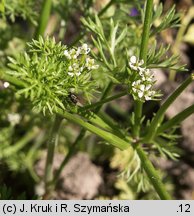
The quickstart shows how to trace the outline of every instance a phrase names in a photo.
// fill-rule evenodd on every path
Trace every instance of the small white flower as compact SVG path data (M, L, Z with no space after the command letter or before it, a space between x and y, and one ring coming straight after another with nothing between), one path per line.
M130 61L132 64L136 64L137 62L137 60L136 56L131 56Z
M145 89L145 85L141 84L139 88L140 88L141 91L144 91Z
M144 60L142 59L141 59L138 64L140 65L138 66L142 66L144 64Z
M90 49L87 44L83 44L82 46L77 48L73 48L68 51L64 51L64 55L69 59L71 59L70 64L68 67L67 74L71 77L78 76L76 77L80 76L83 71L93 70L98 68L99 66L95 64L95 60L86 56L83 56L80 58L77 57L81 54L86 54L90 52ZM86 62L83 62L84 61Z
M76 59L78 57L79 53L77 53L77 52L74 48L70 50L70 55L72 59Z
M145 95L145 100L151 100L152 98L156 93L156 91L147 91L147 93Z
M66 51L65 49L64 54L68 59L71 59L71 55L69 53L67 49Z
M144 93L141 91L139 91L138 94L139 98L142 98Z
M80 66L80 68L81 73L84 69L83 65L81 68Z
M72 72L68 72L68 75L72 77L74 76L74 73Z
M68 75L72 77L76 75L76 76L80 76L82 71L83 71L83 67L79 68L79 64L75 63L74 63L68 67Z
M131 56L130 59L129 65L131 69L136 71L140 71L144 68L140 67L144 64L144 61L142 60L139 61L136 56Z
M153 86L150 84L148 84L145 89L147 91Z
M10 84L8 83L10 82L4 82L3 84L4 88L8 88Z
M88 54L90 51L90 49L86 43L84 43L81 48L83 52L81 53L84 54Z
M85 67L89 70L93 70L98 68L100 66L96 65L95 64L94 59L88 58L86 58L86 60Z
M136 80L138 81L134 81L132 84L132 86L136 86L140 85L141 81L142 80Z
M68 67L69 72L70 71L73 71L73 69L71 65Z
M17 113L9 113L7 116L8 120L12 126L16 126L14 125L19 124L20 120L21 120L21 116Z
M93 70L95 70L99 68L99 65L94 65L90 68Z
M144 77L145 68L139 67L138 68L140 76Z
M153 78L152 77L148 77L146 78L145 76L145 80L148 82L153 82Z
M137 60L135 56L132 56L130 59L129 65L131 69L135 70L136 72L138 69L138 67L136 65L137 61L135 60Z
M81 74L80 70L79 72L68 72L68 74L70 77L74 77L76 74L76 76L80 76Z
M80 70L79 72L75 73L77 75L75 76L80 76L81 74Z
M150 69L145 68L144 71L145 76L150 76L151 75L150 70Z
M81 48L79 46L76 52L76 56L78 57L81 53Z
M145 99L146 101L151 100L151 97L147 95L145 95Z

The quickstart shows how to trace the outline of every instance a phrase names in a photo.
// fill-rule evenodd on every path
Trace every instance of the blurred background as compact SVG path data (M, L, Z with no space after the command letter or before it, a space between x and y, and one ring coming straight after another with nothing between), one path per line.
M131 174L135 173L136 161L134 152L128 151L123 152L108 145L102 140L87 132L83 139L77 139L81 129L75 125L63 120L60 126L58 141L54 162L54 171L56 172L64 158L76 143L76 147L61 173L59 180L52 196L53 199L159 199L145 176L141 172L130 179ZM29 102L18 97L14 94L14 87L0 78L0 199L38 199L44 195L43 181L48 135L54 120L53 116L47 117L32 111ZM157 0L155 4L163 3L164 12L168 10L175 4L177 12L180 13L181 21L179 27L163 31L157 38L158 43L170 44L169 53L178 54L182 64L187 64L188 72L181 72L167 71L158 69L153 71L156 77L156 87L162 91L164 98L174 90L194 69L194 2L190 0L172 1L174 0L162 1ZM38 22L43 0L6 0L5 5L4 11L0 18L0 70L7 68L8 56L16 56L25 49L26 43L32 39ZM194 199L194 114L176 128L177 135L177 145L180 158L175 161L168 158L152 158L154 163L161 171L161 175L164 179L166 186L176 199ZM110 2L109 0L82 0L78 1L68 0L53 0L52 10L46 30L45 35L54 36L57 40L69 46L76 45L81 41L90 40L90 36L84 29L79 18L83 17L92 16L96 13L101 13ZM133 23L141 23L140 12L137 6L137 1L114 1L102 15L101 19L105 20L112 15L116 20L121 20L129 24ZM132 101L129 96L125 96L102 107L108 116L115 120L118 124L127 126L132 108ZM166 118L171 118L185 108L194 103L194 83L192 83L167 111ZM143 111L148 120L151 113L156 112L160 105L160 101L155 102L146 102ZM118 85L113 91L118 92L122 87ZM143 5L145 1L138 1L138 5ZM100 84L103 88L106 76Z

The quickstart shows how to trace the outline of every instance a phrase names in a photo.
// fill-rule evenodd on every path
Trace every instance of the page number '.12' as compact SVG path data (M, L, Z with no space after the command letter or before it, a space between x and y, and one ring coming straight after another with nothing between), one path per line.
M178 212L190 212L190 204L180 204L179 206L179 210L176 211Z

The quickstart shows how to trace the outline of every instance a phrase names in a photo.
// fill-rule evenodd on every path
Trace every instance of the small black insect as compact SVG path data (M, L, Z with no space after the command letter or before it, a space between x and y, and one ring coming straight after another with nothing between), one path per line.
M77 104L79 101L78 97L74 94L70 92L68 97L69 97L71 101L75 104Z

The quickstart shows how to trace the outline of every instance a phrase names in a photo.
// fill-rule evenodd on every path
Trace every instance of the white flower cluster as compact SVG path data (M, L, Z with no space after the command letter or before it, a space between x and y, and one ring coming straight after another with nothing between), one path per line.
M87 55L90 51L90 49L87 44L83 44L82 46L77 48L78 49L73 48L68 51L69 50L65 50L64 53L65 57L69 60L70 60L70 64L68 68L68 75L72 77L76 76L80 76L81 75L83 71L89 70L93 70L98 68L99 66L95 64L95 63L94 59L91 58L86 56L83 62L83 58L82 57L80 61L80 56L83 55Z
M153 86L155 82L154 80L154 76L150 71L150 70L144 67L143 68L144 61L142 60L138 60L136 56L132 56L130 59L129 66L132 70L138 73L135 79L136 80L133 80L131 87L132 95L137 99L144 101L150 100L155 96L156 92L157 91L152 90Z

